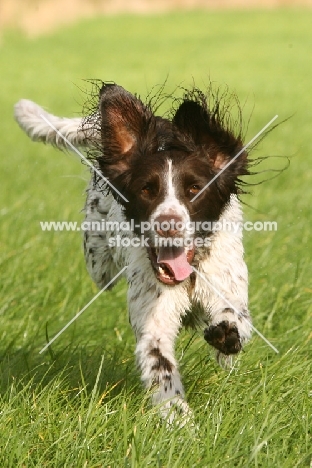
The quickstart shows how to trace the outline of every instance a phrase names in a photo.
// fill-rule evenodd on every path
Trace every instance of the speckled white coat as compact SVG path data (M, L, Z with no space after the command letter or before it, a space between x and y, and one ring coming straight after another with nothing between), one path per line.
M145 247L135 247L119 248L110 246L110 239L118 234L131 239L136 235L131 232L103 231L88 229L85 232L84 247L87 269L97 285L102 288L126 265L125 275L129 285L128 294L128 305L130 322L136 337L136 355L143 382L152 392L153 403L160 404L161 413L171 421L178 413L189 415L189 410L184 398L184 391L174 353L175 340L182 325L182 319L187 314L192 314L192 307L199 304L200 316L196 317L196 324L200 323L203 327L213 327L226 321L237 330L241 345L245 344L251 336L251 323L248 311L248 280L247 269L243 259L242 231L216 231L211 238L212 242L210 248L198 248L193 262L194 270L192 277L172 287L157 281ZM49 114L31 101L22 100L15 107L15 117L21 127L33 140L42 141L61 147L67 146L66 142L57 132L61 132L71 144L79 146L84 146L85 132L80 132L81 119L63 119ZM92 175L87 192L87 199L85 207L86 221L124 221L123 208L116 202L111 194L104 195L105 183ZM230 200L220 220L238 223L242 222L242 214L239 202L235 195ZM217 350L218 361L228 362L230 357ZM54 130L47 122L53 123ZM163 207L158 207L158 214Z

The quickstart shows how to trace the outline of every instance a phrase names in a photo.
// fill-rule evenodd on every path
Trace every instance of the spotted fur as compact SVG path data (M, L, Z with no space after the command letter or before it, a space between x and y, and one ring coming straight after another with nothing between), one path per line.
M161 252L165 257L164 263L159 262L154 245L158 238L178 238L191 241L205 234L200 230L193 233L188 227L179 232L176 227L180 221L185 225L190 221L222 221L242 223L242 213L238 199L239 190L239 176L247 173L247 152L243 150L239 158L234 157L243 147L241 133L235 134L229 125L228 115L219 101L211 103L211 96L205 96L197 90L187 92L170 119L156 116L151 107L119 86L112 84L103 84L95 111L88 117L81 119L63 119L50 115L30 101L22 100L15 106L15 117L22 128L32 139L47 142L59 147L67 146L59 135L40 117L41 113L73 144L87 148L89 158L118 191L113 189L95 173L91 175L85 208L85 220L89 222L98 221L124 222L134 220L134 229L125 232L89 229L84 234L84 251L88 271L99 288L103 287L126 265L125 276L128 283L128 305L130 322L136 337L136 356L142 379L146 387L151 390L154 404L159 404L162 415L170 422L181 413L186 416L190 415L174 352L174 345L183 322L202 327L205 340L215 348L218 362L230 362L232 356L240 351L251 336L251 321L248 309L248 273L243 257L242 233L231 231L208 231L209 246L173 251L176 256L172 267L165 248ZM117 248L112 241L119 235L131 240L140 237L140 224L157 220L172 220L173 224L168 231L152 228L142 234L148 242L148 246ZM220 176L192 203L193 196L216 175ZM232 164L222 173L222 168L232 159ZM119 197L119 192L126 196L128 203Z

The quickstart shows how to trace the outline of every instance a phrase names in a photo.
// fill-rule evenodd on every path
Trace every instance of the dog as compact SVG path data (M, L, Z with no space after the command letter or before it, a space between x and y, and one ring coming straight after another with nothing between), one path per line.
M15 105L15 118L23 130L34 140L52 144L61 149L70 145L88 149L88 159L93 164L85 208L84 251L88 272L100 289L116 284L119 272L126 266L124 274L128 283L128 306L130 323L136 338L136 357L143 383L151 392L153 404L159 405L162 416L171 422L179 415L187 415L190 411L185 399L185 394L174 353L175 341L183 324L203 329L204 339L215 349L218 362L228 364L251 337L252 326L248 306L248 271L243 257L242 230L228 229L215 229L215 225L241 225L242 212L238 196L241 192L241 176L248 174L248 155L244 147L240 128L236 129L231 123L230 109L224 96L195 89L185 90L182 98L173 99L173 110L165 117L158 116L153 109L153 100L147 103L115 83L101 83L94 110L86 117L69 119L57 117L48 113L32 101L22 100ZM100 228L104 224L112 229Z

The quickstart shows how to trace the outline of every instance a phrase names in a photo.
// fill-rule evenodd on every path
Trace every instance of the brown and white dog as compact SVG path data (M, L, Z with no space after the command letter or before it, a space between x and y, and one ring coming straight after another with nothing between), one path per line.
M87 192L84 249L88 272L101 289L126 265L125 275L129 285L128 302L130 322L136 337L136 356L144 384L152 391L153 402L160 405L162 415L172 421L177 413L189 413L174 351L175 340L184 321L203 328L205 340L216 349L218 361L230 361L231 355L237 354L250 337L252 327L248 309L248 288L247 269L243 259L242 229L215 229L216 225L229 226L242 224L242 213L238 199L240 176L248 173L248 154L243 148L241 129L236 132L230 128L229 108L220 100L195 89L188 92L176 103L170 119L156 116L150 104L145 104L137 97L116 84L102 84L94 113L83 118L66 119L51 115L31 101L21 100L15 107L15 118L26 133L34 140L47 142L63 149L69 143L86 148L95 168ZM94 228L104 224L113 228Z

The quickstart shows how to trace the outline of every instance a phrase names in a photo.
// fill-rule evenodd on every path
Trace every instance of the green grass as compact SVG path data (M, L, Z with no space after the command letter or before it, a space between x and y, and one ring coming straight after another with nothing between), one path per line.
M1 213L0 398L0 466L7 467L233 467L280 468L309 467L312 458L311 429L312 392L311 363L312 274L310 225L312 196L311 89L312 13L306 9L263 12L200 12L148 17L112 17L83 22L45 37L30 40L13 31L5 33L0 45L1 125ZM234 90L245 105L246 120L253 109L246 137L246 142L277 113L280 120L293 116L269 135L254 154L290 156L290 167L274 180L254 187L251 195L244 196L246 220L273 220L278 222L278 232L250 232L245 235L246 258L250 273L250 304L255 326L280 350L277 356L256 334L231 374L219 369L202 337L183 332L177 344L177 352L189 403L194 411L198 432L187 427L169 430L159 419L142 389L134 363L134 339L128 323L124 282L102 296L41 356L38 351L95 295L96 290L85 270L79 232L40 232L39 220L80 220L88 171L74 157L30 142L12 120L13 103L22 97L35 100L56 114L76 115L84 102L83 79L94 78L112 80L143 96L155 85L167 79L167 91L179 84L204 86L211 79ZM264 167L276 167L284 161L269 158Z

